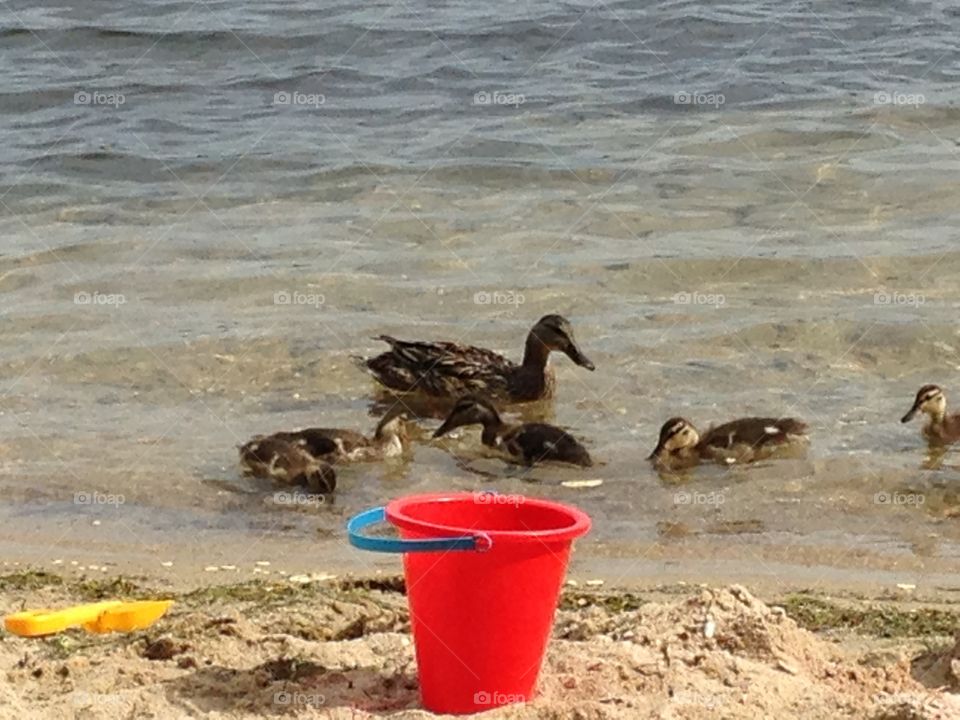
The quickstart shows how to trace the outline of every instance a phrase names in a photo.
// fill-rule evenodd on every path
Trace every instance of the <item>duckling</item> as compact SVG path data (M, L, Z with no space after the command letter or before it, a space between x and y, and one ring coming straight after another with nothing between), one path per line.
M390 350L372 358L355 358L361 366L389 390L400 393L418 393L433 397L454 400L466 394L480 393L497 401L524 402L552 397L555 387L555 376L548 364L549 354L554 351L564 352L575 364L593 371L596 367L583 353L575 340L570 322L556 313L541 318L528 333L522 363L518 365L492 350L450 342L429 342L403 341L384 334L376 338L390 344Z
M702 437L690 422L680 417L673 417L662 426L657 446L648 458L658 464L674 468L688 467L698 464L702 460L711 460L728 464L740 462L750 462L770 457L785 448L799 446L808 443L807 433L808 427L803 421L792 418L744 418L731 421L709 429Z
M460 399L444 422L433 434L434 439L440 437L457 427L478 424L483 426L481 438L484 445L499 449L510 459L529 466L544 460L568 463L588 467L593 464L588 451L572 436L558 427L541 423L528 423L513 425L504 422L495 408L488 400L475 396L467 396Z
M929 420L921 432L930 444L943 445L951 444L960 440L960 414L947 415L946 408L946 399L941 387L931 384L921 387L910 410L902 417L901 422L906 423L913 419L919 411L929 416Z
M372 461L401 456L409 446L406 424L407 416L404 407L395 405L383 417L378 424L372 437L368 438L361 433L349 429L310 428L294 431L275 433L269 437L296 444L314 457L330 463Z
M318 460L297 444L273 437L257 436L239 448L240 461L246 472L257 477L271 478L287 485L302 485L319 494L332 494L336 487L336 473L328 463Z

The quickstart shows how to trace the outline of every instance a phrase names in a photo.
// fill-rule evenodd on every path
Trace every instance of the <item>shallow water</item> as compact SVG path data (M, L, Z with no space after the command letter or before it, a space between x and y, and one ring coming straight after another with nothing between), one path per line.
M0 498L0 554L10 562L72 561L183 577L212 564L248 568L258 559L292 571L396 568L396 559L363 556L344 544L342 525L350 513L404 493L457 487L537 494L577 503L594 516L594 532L579 546L578 573L612 579L754 579L790 585L914 583L949 587L960 555L957 457L927 463L918 428L897 422L925 381L951 388L958 363L957 146L958 12L944 3L686 3L535 3L493 11L462 2L426 6L188 3L85 4L82 9L12 2L0 10L0 57L11 71L0 78ZM558 357L559 394L552 406L532 408L583 437L601 464L587 473L600 487L570 490L559 482L585 477L578 469L541 468L528 477L480 455L475 431L445 444L419 443L410 462L345 468L335 504L289 506L237 472L235 446L255 433L311 424L372 430L374 385L349 359L381 350L373 335L465 340L519 357L529 325L548 311L566 314L598 370L592 374ZM813 426L809 457L744 468L703 468L683 478L661 478L645 462L663 420L679 413L701 426L746 414L797 415Z

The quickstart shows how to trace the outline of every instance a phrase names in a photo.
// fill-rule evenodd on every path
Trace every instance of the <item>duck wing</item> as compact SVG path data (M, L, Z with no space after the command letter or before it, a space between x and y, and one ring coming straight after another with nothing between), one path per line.
M433 396L448 396L476 392L498 394L505 391L508 377L517 370L518 366L494 351L452 342L431 342L403 341L384 334L377 338L389 344L390 350L370 359L362 360L362 364L377 380L390 389L401 392L419 391Z
M571 435L558 427L541 423L527 423L509 431L501 437L501 446L511 455L531 465L539 461L549 460L574 464L586 467L592 466L592 460L587 450Z
M239 448L239 459L244 471L258 477L267 477L270 463L274 454L273 450L270 445L270 440L262 436L256 436Z
M272 478L287 482L294 480L313 459L298 445L273 436L254 438L240 448L240 462L246 471L257 477Z
M699 444L701 448L724 448L729 449L739 446L748 446L754 448L781 444L806 435L808 428L807 424L794 418L742 418L711 428L702 436Z
M280 439L275 436L254 438L240 448L240 460L245 469L256 477L269 478L286 485L301 485L318 494L332 494L336 487L336 473L333 467L325 462L317 460L298 444Z

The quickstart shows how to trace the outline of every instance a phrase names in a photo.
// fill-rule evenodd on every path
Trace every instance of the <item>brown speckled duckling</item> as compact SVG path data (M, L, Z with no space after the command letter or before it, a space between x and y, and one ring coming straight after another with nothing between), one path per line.
M648 458L658 464L670 467L687 467L695 465L704 459L729 464L750 462L770 457L786 448L804 445L808 442L807 434L808 426L802 421L792 418L742 418L711 428L701 436L690 422L680 417L673 417L662 426L657 446Z
M552 397L555 385L554 373L548 366L549 354L554 351L563 352L577 364L594 371L594 364L583 354L575 340L570 323L560 315L552 314L542 317L528 334L523 360L519 365L490 350L451 342L426 342L404 341L385 335L377 337L392 346L390 350L372 358L357 358L362 367L390 390L400 393L416 392L429 396L453 400L467 394L476 393L503 402L523 402Z
M402 406L396 406L387 412L378 424L372 437L367 437L361 433L352 430L331 428L310 428L294 431L275 433L269 437L297 444L314 457L332 463L367 461L373 461L396 457L405 453L409 446L406 424L407 416Z
M572 436L558 427L541 423L528 423L513 425L504 422L495 408L489 401L475 396L467 396L459 400L443 424L434 432L433 437L437 438L460 426L479 424L483 426L481 439L484 445L499 449L509 458L529 466L542 461L555 461L588 467L593 464L588 451Z
M938 386L930 384L921 387L910 410L902 417L901 422L906 423L913 419L916 414L921 412L928 415L929 419L922 432L929 443L936 445L947 445L960 441L960 414L948 415L946 409L946 399L942 389Z
M255 476L272 479L286 485L301 485L319 494L328 494L334 492L336 485L336 473L330 465L312 456L299 445L273 437L256 437L240 447L240 462L246 472Z

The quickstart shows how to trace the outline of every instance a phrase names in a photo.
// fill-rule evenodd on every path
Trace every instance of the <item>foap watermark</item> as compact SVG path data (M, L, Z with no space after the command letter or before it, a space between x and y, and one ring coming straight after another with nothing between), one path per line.
M918 107L926 102L925 96L920 93L912 93L879 91L874 94L874 103L878 105L890 105Z
M123 494L104 493L96 491L79 491L74 493L74 505L111 505L118 506L124 504L125 498Z
M674 104L681 105L705 106L717 108L725 104L725 97L723 93L709 92L697 92L679 91L674 94Z
M273 501L275 504L289 506L316 506L323 505L327 502L327 498L323 494L305 493L298 491L290 492L277 492L273 494Z
M274 305L302 305L314 307L318 309L324 305L325 301L325 295L318 293L307 293L296 291L290 291L282 290L274 293L273 298Z
M519 306L525 302L525 296L521 293L512 290L508 291L480 291L473 294L473 302L478 305L510 305Z
M308 706L316 708L324 706L326 702L325 695L318 693L308 693L297 691L279 691L274 694L274 704L285 706Z
M496 691L479 691L474 694L474 702L476 705L499 706L508 704L526 702L526 697L521 694L507 693Z
M124 295L117 293L102 293L98 291L91 292L83 291L75 292L74 299L74 304L79 305L108 306L120 306L126 304L126 299Z
M488 491L478 491L472 494L475 504L494 505L513 505L518 506L523 504L527 500L523 495L504 494Z
M116 108L125 104L126 98L123 93L115 92L90 91L86 90L78 90L74 95L74 102L76 105L97 106L110 106Z
M924 305L926 301L925 295L918 293L906 293L881 291L874 294L874 304L885 306L907 306L918 307Z
M873 496L874 503L878 505L901 506L922 506L925 502L925 495L918 493L908 493L880 491Z
M723 493L715 492L704 493L702 492L695 492L679 491L674 494L674 503L677 505L708 505L719 506L725 504L725 497Z
M316 93L305 93L297 91L290 92L284 91L277 91L273 97L273 105L278 106L311 107L315 109L325 104L326 99L324 94Z
M698 305L711 306L715 308L722 307L727 302L724 294L693 292L679 292L670 297L675 304L682 305Z
M526 99L523 94L498 91L479 91L473 95L473 105L501 105L517 107L525 103Z

